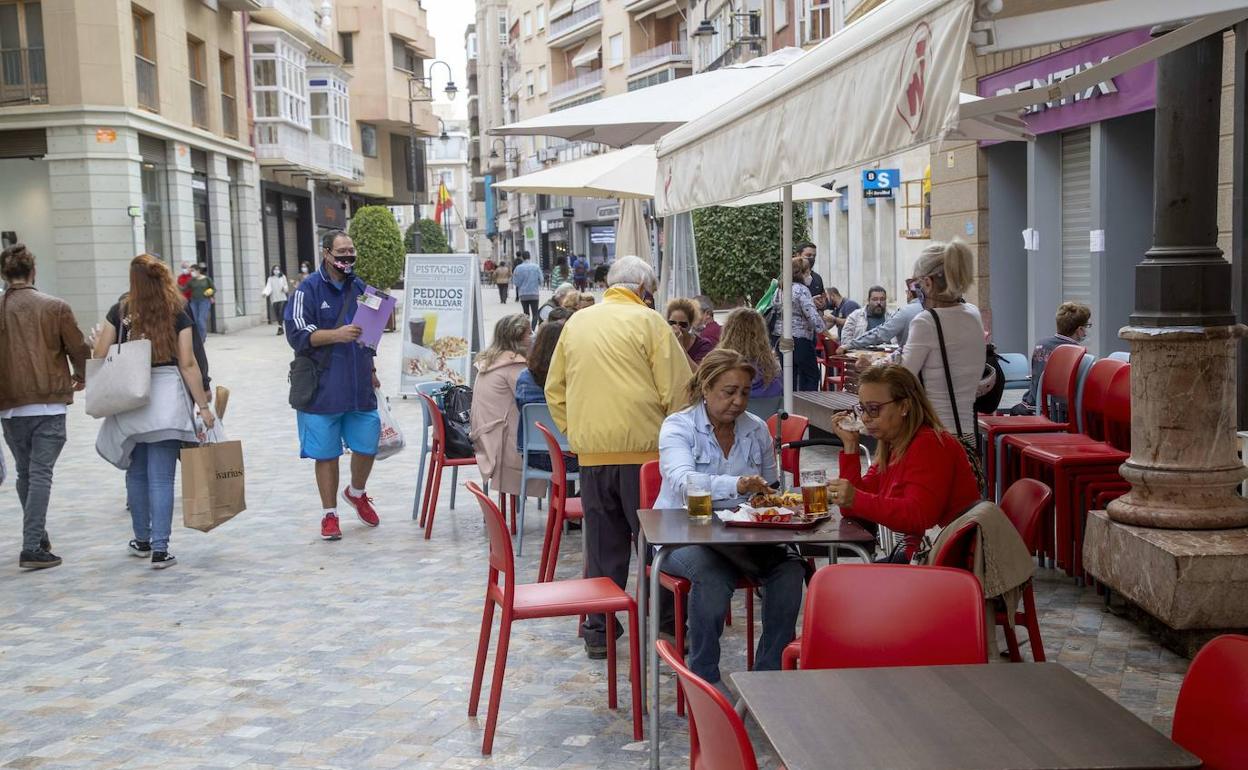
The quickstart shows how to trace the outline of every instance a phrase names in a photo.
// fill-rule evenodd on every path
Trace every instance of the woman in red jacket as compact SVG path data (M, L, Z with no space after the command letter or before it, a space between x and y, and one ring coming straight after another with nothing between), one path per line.
M840 458L840 477L828 483L830 502L839 505L847 515L882 525L904 536L903 547L889 559L909 561L922 542L923 534L932 527L947 525L981 498L963 445L942 426L917 377L901 365L871 367L860 377L858 416L860 424L847 412L834 421L834 430L845 446ZM858 451L860 430L864 430L878 441L874 465L862 476Z

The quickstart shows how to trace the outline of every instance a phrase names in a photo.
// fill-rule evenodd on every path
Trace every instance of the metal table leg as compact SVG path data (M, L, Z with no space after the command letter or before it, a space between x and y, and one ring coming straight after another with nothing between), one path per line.
M870 553L861 546L855 543L846 543L837 544L837 546L846 548L852 551L862 559L864 563L871 564L872 560Z
M648 620L649 605L647 600L648 594L648 584L646 578L646 567L644 555L647 549L647 542L643 531L639 530L637 538L636 564L637 568L636 587L639 625L638 630L640 644L639 649L640 677L641 681L637 685L642 688L642 695L643 709L647 703L645 696L647 690L645 686L648 656L640 647L644 647L649 625ZM584 525L582 525L582 543L585 539Z
M646 657L649 667L649 687L648 698L649 708L650 764L651 770L660 770L660 712L658 655L656 647L660 622L659 612L660 586L659 578L662 565L668 550L660 547L656 551L651 567L649 594L649 613Z

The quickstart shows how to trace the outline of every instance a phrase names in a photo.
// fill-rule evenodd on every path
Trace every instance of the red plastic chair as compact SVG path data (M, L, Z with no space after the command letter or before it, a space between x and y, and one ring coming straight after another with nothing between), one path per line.
M445 451L446 443L445 426L443 420L443 413L433 398L426 394L418 393L420 397L425 400L433 427L433 437L430 449L430 461L419 522L419 526L424 528L424 539L430 539L444 468L451 467L476 466L477 462L475 456L468 458L448 458Z
M1038 433L1062 431L1073 432L1077 430L1073 415L1068 414L1068 421L1058 422L1051 419L1050 400L1056 398L1064 400L1069 411L1074 409L1077 380L1080 362L1086 352L1083 347L1076 345L1060 345L1053 351L1045 367L1038 395L1041 415L1012 416L1008 415L984 415L979 417L979 427L984 436L986 481L989 489L995 489L996 469L996 442L998 437L1006 434L1027 432Z
M580 498L567 498L568 485L567 481L566 462L558 441L548 427L537 421L536 426L543 434L550 454L552 471L549 483L550 487L548 513L545 534L539 564L539 582L550 582L554 580L564 522L571 520L582 520L584 516Z
M637 609L633 598L605 577L525 584L516 584L512 540L503 513L475 483L468 482L465 487L477 498L484 516L489 542L489 566L484 609L467 715L476 717L491 633L495 604L502 609L500 632L491 685L482 751L486 756L491 753L497 720L512 624L518 620L604 613L613 617L616 612L627 612L634 740L642 740ZM614 635L607 635L608 706L616 709L616 647Z
M1053 494L1046 485L1031 479L1022 479L1011 485L1002 499L1001 507L1030 551L1034 553L1039 546L1042 515L1050 503ZM1027 629L1029 645L1034 662L1046 662L1035 604L1033 586L1030 579L1023 588L1023 610L1014 612L1014 626L1007 622L1006 609L998 608L994 614L995 624L1003 629L1011 662L1023 662L1015 626L1022 625ZM940 551L933 555L932 564L973 571L975 525L968 524L945 541Z
M818 335L818 350L821 351L818 363L824 367L824 374L821 389L825 391L842 390L846 380L841 362L833 359L840 347L839 342L828 338L824 335Z
M1175 707L1171 739L1201 759L1204 770L1241 770L1248 767L1248 695L1248 636L1228 634L1217 637L1204 646L1194 658L1182 684Z
M685 635L685 605L691 589L691 583L687 578L660 572L660 586L673 594L675 637L676 647L683 655ZM659 461L650 461L642 466L640 474L640 499L642 508L653 508L662 484ZM747 669L753 669L755 648L754 637L754 583L746 578L741 578L736 587L745 591L747 651L746 657ZM677 684L677 715L685 715L683 689ZM731 625L731 609L726 618L726 625Z
M807 669L888 667L987 663L987 650L983 594L978 579L964 570L945 567L877 564L835 564L818 569L807 589L801 637L786 648L781 665L785 669Z
M742 719L721 692L694 673L684 665L682 657L672 645L664 640L656 642L657 653L676 672L681 690L688 693L689 706L690 770L757 770L758 766L755 752Z
M781 430L781 443L785 444L802 440L807 430L809 423L808 418L798 415L789 415L783 423ZM790 473L796 483L800 481L800 449L792 448L781 449L781 471ZM775 437L777 415L772 415L767 420L769 434Z

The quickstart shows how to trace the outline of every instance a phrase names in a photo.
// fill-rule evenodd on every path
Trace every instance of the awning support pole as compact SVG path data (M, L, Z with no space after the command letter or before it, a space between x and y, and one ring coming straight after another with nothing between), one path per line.
M781 249L782 276L781 287L782 309L782 336L780 347L783 359L783 375L784 381L783 404L785 412L793 412L793 356L794 344L792 336L792 283L793 279L792 268L793 245L792 238L793 214L792 186L787 184L782 191L782 228Z

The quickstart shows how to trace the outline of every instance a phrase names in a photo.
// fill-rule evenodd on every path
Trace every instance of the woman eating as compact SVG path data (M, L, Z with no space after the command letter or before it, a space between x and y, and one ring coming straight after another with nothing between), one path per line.
M975 478L962 445L941 423L916 376L901 364L871 367L860 376L859 405L855 411L862 428L849 413L842 413L833 423L834 431L845 445L839 463L840 477L828 483L829 501L839 506L846 515L884 526L905 536L902 543L887 560L908 563L920 547L927 529L946 525L981 499ZM861 429L877 440L875 464L862 476L858 450Z
M713 343L697 334L694 329L699 317L698 307L691 299L677 298L669 302L666 309L666 318L692 365L695 369L706 355L715 347Z
M655 508L680 508L686 505L686 487L690 474L709 474L713 508L733 507L746 495L769 492L769 484L778 478L772 439L764 421L746 411L755 368L745 357L733 350L719 349L708 353L688 386L691 406L666 418L660 430L659 459L663 480ZM673 551L663 566L664 571L692 581L687 613L689 647L688 664L697 675L723 690L719 668L720 652L719 640L731 597L740 578L747 575L761 587L763 599L762 634L754 670L779 670L783 648L792 640L802 597L805 564L783 546L684 546Z

